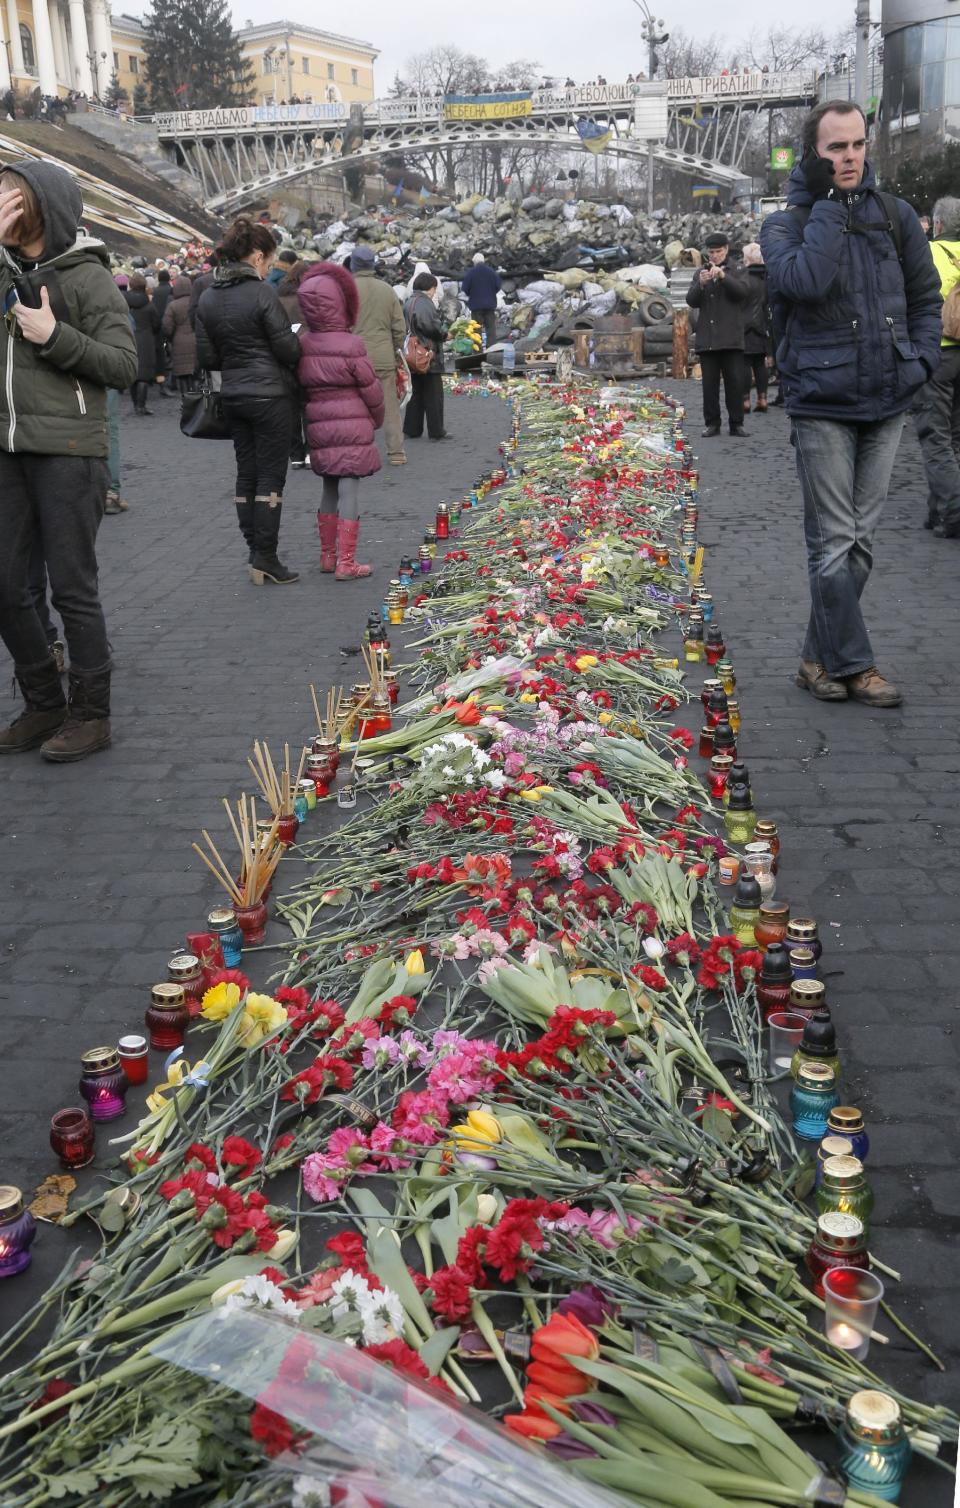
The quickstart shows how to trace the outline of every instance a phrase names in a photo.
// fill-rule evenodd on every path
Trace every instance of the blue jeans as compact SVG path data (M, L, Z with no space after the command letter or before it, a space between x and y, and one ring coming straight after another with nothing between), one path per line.
M120 427L121 395L119 391L112 389L107 389L107 419L109 452L108 461L111 489L120 492Z
M821 663L832 677L850 677L876 664L859 602L872 568L874 535L885 503L891 471L905 421L904 414L870 424L799 418L793 420L792 438L804 505L804 523L812 610L801 657Z

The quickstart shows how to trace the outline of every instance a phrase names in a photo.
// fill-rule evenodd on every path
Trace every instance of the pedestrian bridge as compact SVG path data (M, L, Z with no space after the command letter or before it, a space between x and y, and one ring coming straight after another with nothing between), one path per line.
M549 147L574 151L584 146L628 158L654 158L680 170L722 184L737 181L751 128L761 110L815 102L817 75L801 71L768 73L757 70L651 83L595 84L498 95L390 98L349 106L341 102L201 110L158 114L153 121L165 151L194 178L207 208L213 212L231 211L285 183L327 167L371 167L379 158L484 145Z

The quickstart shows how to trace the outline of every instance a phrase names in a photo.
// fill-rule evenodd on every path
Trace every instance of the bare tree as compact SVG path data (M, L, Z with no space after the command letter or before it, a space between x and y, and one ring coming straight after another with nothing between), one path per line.
M730 45L725 39L713 33L705 37L688 34L680 27L672 28L668 39L659 49L662 76L668 78L695 77L717 73L725 66L731 66Z

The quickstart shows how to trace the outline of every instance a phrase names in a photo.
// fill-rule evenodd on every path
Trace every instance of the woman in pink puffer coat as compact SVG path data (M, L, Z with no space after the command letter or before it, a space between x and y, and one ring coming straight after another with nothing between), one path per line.
M374 474L382 465L373 436L384 420L383 390L361 339L350 332L359 315L359 298L355 280L347 268L327 261L314 264L300 282L298 293L305 329L300 329L301 357L297 374L305 396L306 442L313 471L324 479L318 519L322 572L336 571L337 581L369 576L371 567L355 561L359 529L358 502L359 478Z

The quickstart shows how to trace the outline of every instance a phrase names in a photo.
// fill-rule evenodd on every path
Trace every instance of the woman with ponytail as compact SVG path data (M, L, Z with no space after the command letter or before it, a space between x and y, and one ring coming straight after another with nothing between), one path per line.
M248 548L250 576L255 585L296 583L299 575L281 563L277 555L283 490L287 472L292 418L297 398L296 367L300 357L300 343L282 308L276 290L264 280L276 257L277 245L267 228L243 217L234 223L217 249L218 264L212 285L203 292L198 302L195 327L199 368L222 373L221 397L235 447L237 472L235 501L240 529Z

